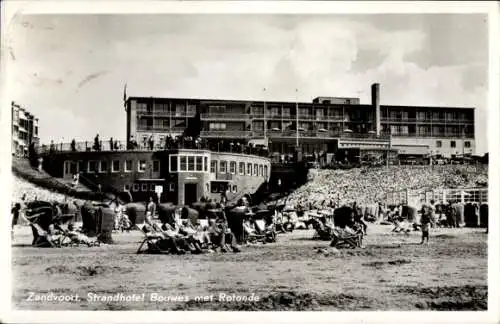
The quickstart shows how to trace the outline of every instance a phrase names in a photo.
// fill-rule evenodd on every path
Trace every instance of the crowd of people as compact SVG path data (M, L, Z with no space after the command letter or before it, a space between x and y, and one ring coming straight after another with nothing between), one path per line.
M278 202L294 205L303 205L312 207L318 207L325 202L333 201L336 205L343 205L355 201L363 205L377 203L384 201L387 192L416 189L425 189L430 190L440 188L466 188L487 186L488 172L487 166L458 165L448 166L401 166L388 168L363 168L347 170L311 170L309 181L288 196Z

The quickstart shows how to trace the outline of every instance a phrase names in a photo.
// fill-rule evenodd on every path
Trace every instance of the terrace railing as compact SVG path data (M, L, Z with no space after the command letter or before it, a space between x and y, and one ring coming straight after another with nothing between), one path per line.
M222 153L237 153L267 157L269 156L269 151L260 147L254 147L230 141L236 136L227 136L227 138L216 143L208 143L204 141L198 142L183 140L174 141L167 143L153 143L153 147L148 143L139 143L135 146L127 145L125 141L114 141L112 147L110 141L99 141L99 145L96 146L94 141L87 141L71 143L62 143L37 146L37 150L39 154L46 154L68 152L98 152L121 151L155 151L181 149L188 149L209 150Z

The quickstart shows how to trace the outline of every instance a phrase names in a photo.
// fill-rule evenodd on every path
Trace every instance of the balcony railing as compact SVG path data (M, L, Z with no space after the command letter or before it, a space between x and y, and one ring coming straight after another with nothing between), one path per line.
M364 134L343 132L330 130L331 131L307 130L300 130L299 133L299 137L306 137L329 138L341 138L364 139L371 139L388 140L390 136L386 135L375 136L377 134ZM283 137L297 137L297 130L283 130L278 131L268 130L266 133L267 136L271 138L276 137L276 138ZM263 129L258 131L253 131L253 137L260 137L264 135Z
M154 131L173 132L183 132L185 128L186 127L179 127L159 126L148 126L138 125L137 130L138 131Z
M195 116L197 112L181 112L171 111L173 112L162 110L153 110L155 111L141 109L136 111L138 116L164 117L181 118L191 118Z
M250 131L201 131L200 133L200 137L211 137L230 138L247 138L252 136L252 132Z
M261 147L256 147L243 144L238 142L238 138L230 137L232 138L222 138L215 143L208 143L203 140L196 142L192 140L182 139L173 139L157 143L150 143L146 142L134 144L128 142L128 146L125 141L114 141L112 148L110 141L99 141L98 145L93 141L75 142L73 146L72 143L55 143L47 145L40 145L36 147L38 154L48 154L68 152L99 152L122 151L154 151L182 149L205 150L210 150L214 152L229 153L238 153L265 157L269 157L269 152Z
M406 118L381 118L381 122L402 123L434 123L459 124L463 124L465 123L470 124L475 122L473 120L465 119L444 119L440 118L436 119L431 118L431 119Z
M250 119L251 115L252 114L224 114L208 113L204 113L200 115L200 119L204 119L225 120L243 120Z

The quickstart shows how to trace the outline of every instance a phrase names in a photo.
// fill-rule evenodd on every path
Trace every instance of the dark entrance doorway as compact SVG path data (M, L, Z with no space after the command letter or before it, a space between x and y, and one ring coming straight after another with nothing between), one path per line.
M190 205L195 202L197 202L197 184L195 183L186 183L184 186L184 197L185 205Z

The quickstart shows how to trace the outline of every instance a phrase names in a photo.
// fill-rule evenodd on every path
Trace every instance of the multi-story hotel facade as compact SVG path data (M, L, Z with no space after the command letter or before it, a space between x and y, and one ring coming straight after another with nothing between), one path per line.
M32 144L38 145L39 141L38 126L38 119L26 109L22 107L14 102L11 103L12 145L12 153L16 155L27 156L29 146Z
M380 84L372 84L372 104L360 104L359 98L317 97L311 103L297 102L198 99L138 97L129 97L126 102L127 124L127 140L133 139L141 146L147 146L151 137L158 149L164 145L166 136L179 136L195 116L199 116L201 123L200 137L209 140L227 139L236 141L265 142L271 153L282 155L293 153L297 146L303 155L325 152L336 153L343 150L379 151L389 150L396 151L401 155L440 155L446 157L463 154L467 155L475 153L475 108L457 107L439 107L380 105Z

